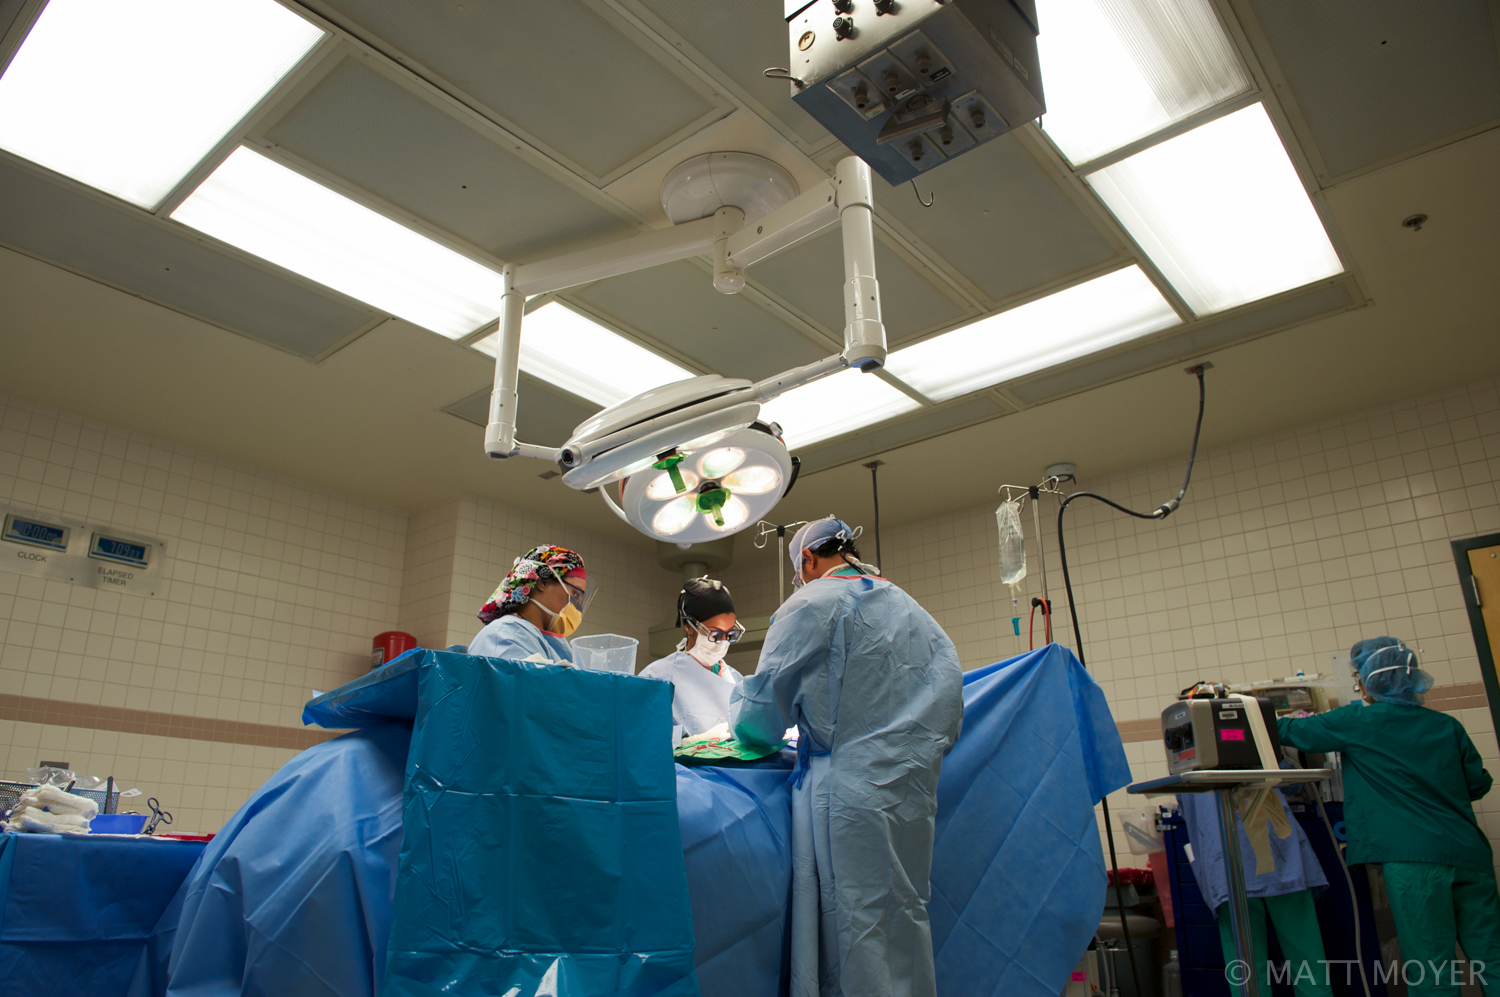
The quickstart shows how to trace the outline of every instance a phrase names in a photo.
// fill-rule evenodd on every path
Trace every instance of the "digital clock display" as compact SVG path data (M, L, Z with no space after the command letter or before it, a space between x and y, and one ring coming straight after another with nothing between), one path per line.
M66 551L70 532L69 528L41 522L14 515L6 515L4 523L3 540L58 551Z
M152 545L107 536L106 534L94 533L89 553L90 557L129 565L144 569L149 561Z

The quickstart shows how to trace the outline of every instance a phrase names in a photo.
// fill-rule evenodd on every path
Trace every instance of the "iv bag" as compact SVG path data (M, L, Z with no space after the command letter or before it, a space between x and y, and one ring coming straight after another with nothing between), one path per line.
M1020 502L1016 500L1006 500L996 509L996 517L999 534L999 554L1001 581L1013 586L1026 577L1025 547L1020 515Z

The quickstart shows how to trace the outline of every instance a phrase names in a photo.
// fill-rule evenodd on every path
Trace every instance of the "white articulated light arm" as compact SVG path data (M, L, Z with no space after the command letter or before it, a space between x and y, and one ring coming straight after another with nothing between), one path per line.
M506 459L515 452L517 393L521 328L526 295L515 286L515 265L506 265L502 271L502 288L501 311L498 324L495 376L485 440L486 454L493 459Z
M839 221L838 188L833 180L825 180L760 219L752 226L745 226L729 238L726 249L727 260L731 265L743 269Z
M868 372L883 366L886 358L886 339L882 321L874 255L872 182L869 166L856 157L847 157L838 163L836 174L837 198L842 229L845 270L844 297L845 301L844 360L848 365Z
M753 401L762 402L850 366L869 372L884 365L887 352L875 269L871 171L862 160L851 156L839 162L835 175L747 226L741 208L721 207L715 215L552 259L504 268L494 384L485 444L487 454L495 460L518 455L557 461L559 450L515 442L521 323L526 295L553 291L700 255L711 255L714 262L714 284L721 292L732 293L742 288L744 268L839 221L843 226L845 324L843 352L755 383Z
M713 252L720 222L714 215L665 229L649 231L614 243L516 267L515 287L527 295L559 290Z

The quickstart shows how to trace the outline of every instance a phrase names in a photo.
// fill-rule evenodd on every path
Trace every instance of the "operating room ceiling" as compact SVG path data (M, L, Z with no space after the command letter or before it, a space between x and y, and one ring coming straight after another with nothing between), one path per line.
M805 474L784 509L793 518L869 502L865 460L883 458L882 515L893 523L985 501L1001 481L1033 480L1050 461L1076 460L1085 476L1172 457L1185 445L1193 398L1180 368L1187 359L1213 358L1206 442L1227 442L1500 372L1494 345L1500 222L1500 67L1491 4L1478 0L1414 7L1396 0L1227 0L1219 8L1346 264L1346 273L913 412L804 449ZM688 156L725 148L776 160L805 187L826 174L844 150L759 70L784 61L784 26L774 5L703 4L697 0L551 0L545 3L408 3L391 0L309 0L300 7L334 35L241 126L237 139L490 265L535 260L668 224L657 200L661 177ZM480 426L493 362L470 347L390 316L183 227L3 153L0 160L0 391L411 509L466 491L621 532L594 497L569 492L538 462L485 460ZM877 261L891 346L909 343L1138 261L1136 246L1033 124L921 177L921 194L877 182ZM828 355L841 340L838 235L827 232L753 267L742 295L713 292L706 260L681 262L569 290L568 303L693 371L759 377ZM597 405L523 376L521 437L554 445ZM0 0L6 56L40 4ZM1431 219L1419 232L1399 223L1417 211Z

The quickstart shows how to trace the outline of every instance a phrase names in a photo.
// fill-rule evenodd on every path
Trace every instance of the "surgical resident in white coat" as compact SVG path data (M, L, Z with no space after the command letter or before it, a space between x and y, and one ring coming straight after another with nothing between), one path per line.
M640 677L670 681L674 688L672 711L674 725L682 727L682 735L689 736L704 733L718 724L728 722L730 695L743 681L741 674L723 662L729 647L743 635L744 629L737 621L732 596L722 582L705 576L687 581L679 595L677 624L684 630L684 637L673 654L649 664L639 673Z

